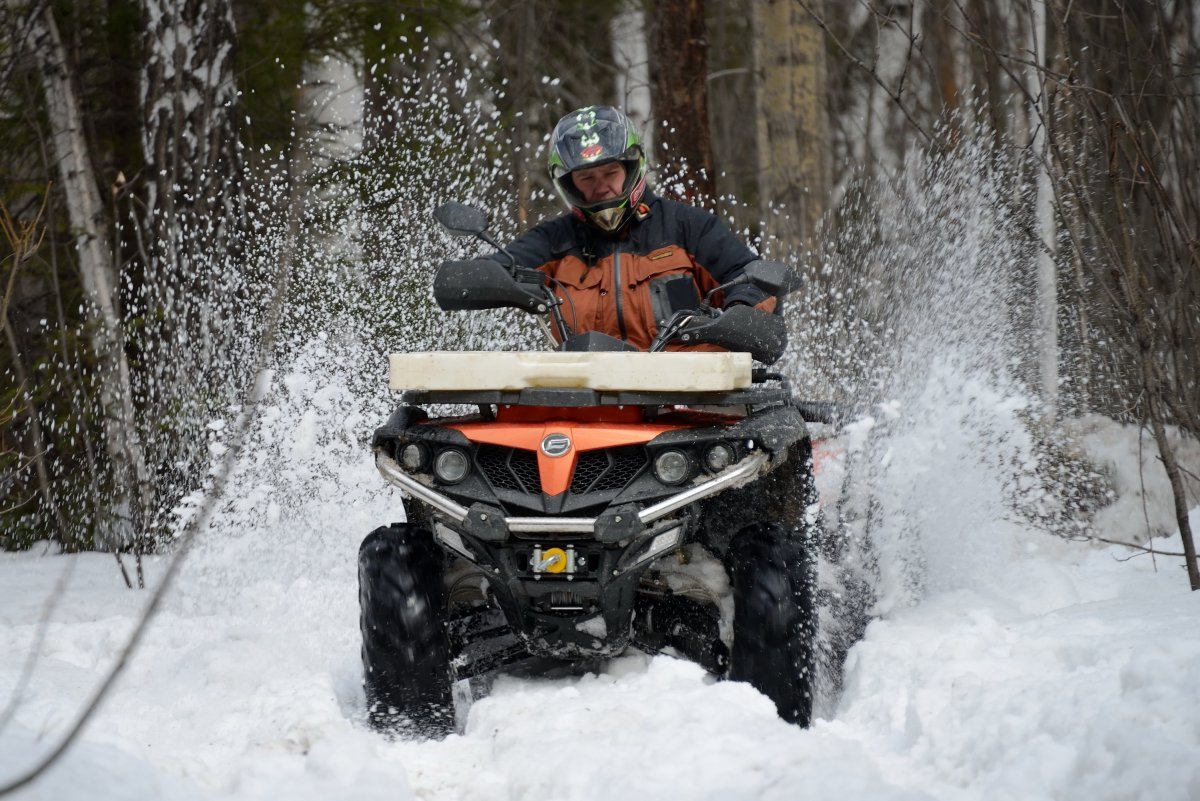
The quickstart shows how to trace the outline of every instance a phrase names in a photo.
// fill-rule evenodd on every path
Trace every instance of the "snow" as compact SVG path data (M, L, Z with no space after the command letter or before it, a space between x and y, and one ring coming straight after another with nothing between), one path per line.
M1109 477L1115 500L1097 514L1097 527L1105 531L1138 532L1136 541L1143 542L1152 537L1168 535L1177 529L1170 485L1164 480L1145 480L1145 476L1159 476L1164 474L1157 445L1151 433L1131 425L1121 425L1099 415L1089 415L1072 422L1070 429L1091 461ZM1200 465L1200 442L1181 437L1175 429L1168 429L1168 437L1183 465ZM1194 469L1182 476L1190 498L1200 497L1200 477ZM1142 467L1141 471L1134 469L1139 463Z
M596 616L588 618L576 624L576 630L589 634L599 640L605 639L607 635L607 625L602 615L596 615Z
M276 444L283 469L261 454L245 460L238 492L194 550L143 645L80 740L48 775L14 794L17 799L322 799L332 797L410 799L796 798L799 794L844 799L1194 799L1200 797L1200 626L1200 594L1190 593L1177 560L1062 540L1007 520L955 532L969 514L929 532L941 553L925 565L924 589L908 603L887 603L848 658L843 692L808 731L783 724L767 700L745 684L716 683L695 665L665 656L625 655L598 673L559 679L503 679L470 709L465 732L441 742L391 742L364 726L358 650L355 562L357 544L370 527L399 518L398 496L379 481L362 446L347 435L365 412L350 393L312 372L282 375L263 423L289 434ZM0 699L10 699L40 635L38 621L64 570L70 571L11 719L0 711L0 783L14 778L53 746L117 656L148 596L125 589L112 558L97 554L49 555L42 550L0 556ZM944 434L907 491L925 494L935 510L946 487L988 480L965 472L951 417L943 417ZM1108 453L1115 486L1134 486L1138 432L1090 420L1087 448ZM1146 472L1147 497L1157 497L1165 478ZM1012 400L992 397L989 408L999 416L1012 411ZM165 569L162 556L148 560L151 585ZM1155 541L1160 551L1179 551L1178 537ZM897 447L921 425L893 434ZM883 416L903 423L899 406Z

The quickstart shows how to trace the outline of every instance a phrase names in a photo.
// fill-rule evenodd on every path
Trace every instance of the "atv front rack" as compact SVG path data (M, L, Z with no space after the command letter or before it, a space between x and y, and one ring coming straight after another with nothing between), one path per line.
M795 400L786 386L758 386L736 391L697 393L631 392L606 392L584 389L550 388L528 388L517 391L452 391L408 390L400 394L401 403L419 406L432 404L490 406L586 407L607 406L653 407L660 406L732 406L743 405L766 406L788 404L796 408L805 422L834 424L841 415L837 403Z
M492 390L408 390L401 393L400 398L402 402L416 405L437 404L488 405L520 405L566 407L696 405L722 406L751 404L764 405L783 403L790 397L783 387L753 387L748 389L716 392L672 392L604 391L575 388L527 388L512 391Z

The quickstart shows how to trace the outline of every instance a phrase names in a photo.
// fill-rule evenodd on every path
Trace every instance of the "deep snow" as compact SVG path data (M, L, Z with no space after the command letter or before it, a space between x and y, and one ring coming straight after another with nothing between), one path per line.
M922 536L904 546L922 567L919 587L882 592L877 618L850 655L842 697L822 699L828 712L807 732L779 722L770 703L745 684L713 683L697 666L668 658L627 655L597 674L557 680L503 680L472 708L465 734L440 742L388 742L363 726L354 560L358 541L373 525L399 518L397 493L384 487L352 432L367 424L346 391L299 372L281 378L281 399L265 419L298 420L281 443L289 468L272 472L257 456L242 467L235 495L197 546L140 651L84 737L48 775L15 795L21 799L272 799L276 798L601 799L626 797L908 799L1200 799L1200 594L1190 594L1178 560L1064 541L1009 520L987 519L991 468L972 471L960 442L985 404L1003 418L1013 404L972 391L972 416L940 415L941 432L915 469L921 480L878 479L915 495L927 511L900 528L925 527ZM0 698L9 699L37 639L43 607L64 570L71 571L12 719L0 732L0 782L14 777L52 746L115 658L148 594L126 590L111 557L54 555L0 554ZM1136 488L1137 432L1092 420L1086 442L1117 487ZM1116 506L1106 519L1128 526L1137 516ZM923 430L919 415L891 444ZM1160 492L1162 479L1147 471L1148 494ZM1161 550L1179 550L1178 537L1154 541ZM1132 490L1119 503L1141 507ZM164 564L150 560L152 583Z

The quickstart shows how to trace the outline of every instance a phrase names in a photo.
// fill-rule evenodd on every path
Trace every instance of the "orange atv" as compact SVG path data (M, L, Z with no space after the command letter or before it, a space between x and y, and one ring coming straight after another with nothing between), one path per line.
M721 313L698 296L663 325L649 353L596 333L572 335L541 273L482 259L444 262L435 278L435 299L445 311L516 307L548 317L561 343L553 353L400 353L391 357L391 387L402 391L400 406L373 438L379 472L408 495L406 522L378 528L364 540L359 558L362 649L369 720L380 729L429 737L450 732L467 704L499 672L543 672L618 655L628 647L689 657L719 677L747 681L773 700L782 718L806 726L811 714L814 664L817 502L806 422L827 419L828 405L794 401L783 376L752 365L777 361L786 346L782 317L739 305ZM434 214L451 233L476 235L492 244L482 211L449 203ZM755 261L741 278L775 295L787 293L791 276L783 265ZM475 406L476 414L433 418L421 407L444 404ZM718 344L730 352L664 352L671 342Z

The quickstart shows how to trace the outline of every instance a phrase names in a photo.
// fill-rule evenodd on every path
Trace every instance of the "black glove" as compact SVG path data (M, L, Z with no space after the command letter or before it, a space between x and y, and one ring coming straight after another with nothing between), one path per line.
M735 305L742 305L753 307L771 297L767 293L755 287L741 286L736 286L726 296L723 308L727 309L731 308Z

